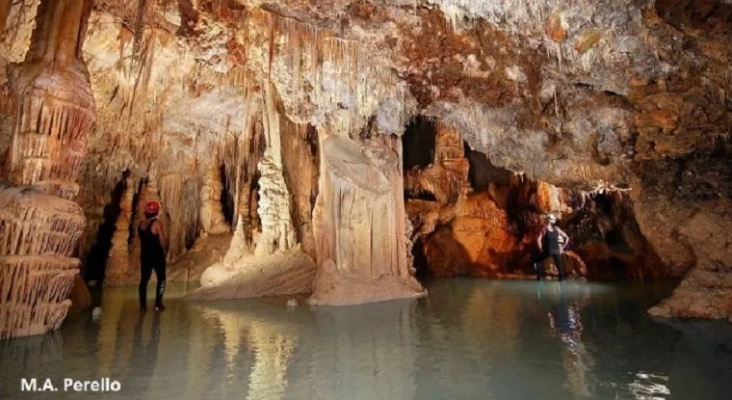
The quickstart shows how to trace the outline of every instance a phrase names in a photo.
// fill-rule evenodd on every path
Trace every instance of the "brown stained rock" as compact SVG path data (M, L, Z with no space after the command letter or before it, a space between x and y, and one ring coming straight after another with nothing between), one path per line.
M586 52L592 48L596 46L602 37L602 33L595 29L587 29L580 33L577 38L575 42L574 48L578 53L582 54Z
M405 179L405 187L408 194L431 193L439 203L445 205L451 202L455 202L460 196L464 196L469 189L468 180L469 163L464 153L464 147L460 134L454 129L438 124L437 131L433 165L423 170L408 170Z
M71 290L69 294L69 299L71 302L71 307L69 311L72 312L83 310L88 308L92 305L92 301L91 294L88 287L80 274L75 276L73 285Z
M11 0L0 0L0 33L4 32L8 16L9 16L12 4Z
M635 119L636 127L640 129L649 128L658 128L667 134L671 132L678 127L679 121L679 116L673 111L661 109L653 110L653 111L636 114Z
M549 38L558 43L562 43L567 39L568 35L567 29L563 26L562 15L554 12L547 20L545 27L545 32Z
M675 129L678 125L679 121L679 116L672 111L668 110L662 110L658 110L652 111L650 115L653 120L655 125L663 129L664 133L669 133Z
M492 210L484 208L480 209L481 217L460 216L453 219L449 225L439 229L424 243L425 253L431 269L437 276L451 276L467 274L475 276L490 276L495 277L504 271L508 263L515 258L517 239L508 229L506 215L495 206Z
M340 270L332 260L326 260L319 268L313 286L313 295L308 299L308 303L315 305L342 306L361 304L365 302L377 302L401 299L418 298L427 294L418 281L412 277L405 278L393 275L359 275Z

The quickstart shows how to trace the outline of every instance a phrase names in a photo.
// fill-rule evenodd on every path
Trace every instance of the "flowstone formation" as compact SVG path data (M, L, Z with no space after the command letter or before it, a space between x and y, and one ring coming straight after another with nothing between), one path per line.
M5 159L1 177L8 182L0 188L0 310L0 338L39 334L59 328L72 303L68 298L79 270L80 260L74 257L85 227L86 220L81 207L72 201L80 190L76 181L86 149L87 137L95 123L95 103L81 49L85 34L90 2L62 0L58 1L41 1L38 6L31 43L23 62L9 65L8 71L14 121L11 132L3 130L2 135L12 137ZM26 4L21 2L15 8L25 8Z
M377 136L360 141L345 137L334 135L322 141L323 154L320 195L314 211L317 262L320 266L310 302L316 304L342 305L398 298L418 297L426 293L412 275L412 266L408 264L406 220L403 192L403 176L401 164L401 138L394 136Z

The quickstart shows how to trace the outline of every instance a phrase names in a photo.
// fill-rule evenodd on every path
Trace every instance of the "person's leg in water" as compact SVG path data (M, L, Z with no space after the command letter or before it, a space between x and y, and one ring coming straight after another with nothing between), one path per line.
M147 311L147 288L153 269L149 261L143 259L141 262L141 277L138 289L139 299L140 303L140 307L142 311Z
M538 255L534 257L532 261L532 265L537 275L537 280L542 280L544 277L544 272L542 262L548 257L548 253L545 251L541 251Z
M156 290L155 307L155 311L164 311L165 307L162 302L166 284L166 263L164 259L156 263L155 268L155 272L157 280Z
M566 277L564 272L563 265L562 255L560 254L553 254L552 256L553 258L558 271L558 279L561 281L565 279Z

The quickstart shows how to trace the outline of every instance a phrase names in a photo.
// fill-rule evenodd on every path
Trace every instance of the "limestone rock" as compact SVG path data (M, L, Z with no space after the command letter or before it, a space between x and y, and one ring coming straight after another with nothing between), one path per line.
M42 192L34 188L0 185L0 272L0 338L35 335L59 328L72 304L68 299L79 271L80 261L72 257L75 247L83 233L85 222L83 211L77 204Z
M316 206L315 219L316 250L319 273L311 300L315 304L341 305L422 296L425 292L410 273L411 266L407 265L406 246L406 234L401 163L401 141L397 138L386 138L360 142L345 137L331 136L321 142L322 153L321 188ZM362 289L373 285L377 282L384 283L384 288Z
M171 238L171 262L184 256L203 231L222 229L217 199L231 206L237 235L229 255L241 255L255 246L263 256L299 245L320 264L331 258L339 271L363 268L356 255L372 254L355 232L361 227L386 225L377 214L373 224L360 203L352 207L339 200L370 201L389 210L387 219L406 220L395 195L405 189L440 204L424 206L424 214L414 218L412 235L401 221L383 230L400 256L387 273L409 279L412 270L406 253L413 239L418 249L433 231L448 232L453 220L472 229L490 225L460 214L458 199L485 192L512 219L508 227L517 241L514 254L529 255L541 212L558 211L578 242L577 254L586 261L590 279L612 262L629 265L647 255L631 277L681 276L693 267L709 272L716 262L704 259L706 248L697 229L682 230L678 222L708 211L713 200L730 198L725 170L729 151L731 81L729 71L731 32L729 1L659 1L634 4L608 1L558 0L552 2L431 0L419 7L403 0L314 2L292 1L180 2L96 1L85 40L68 39L88 28L60 12L61 23L47 19L48 4L79 7L68 1L0 1L0 155L10 154L2 176L18 183L34 183L65 198L77 197L90 222L88 238L94 237L121 172L128 170L135 185L148 178L172 219L164 221ZM384 150L365 150L371 166L332 163L323 147L331 137L360 143L396 140L409 120L419 114L436 120L457 139L442 147L432 168L408 172L401 188L404 171L372 160L393 158ZM633 182L633 212L590 209L600 188L627 184L644 170L664 183L657 194L654 178ZM475 152L523 182L514 186L476 177ZM218 199L212 164L224 164L224 199ZM317 131L317 140L289 142L302 133L285 126L289 123ZM114 248L114 259L123 260L124 229L120 225ZM48 65L69 65L60 80L46 74ZM59 40L37 40L30 36L37 19L40 30ZM42 62L6 66L36 57L41 48L49 49ZM139 253L134 244L128 267L135 274ZM342 208L355 222L333 222ZM528 273L525 260L516 259L514 272ZM99 127L74 139L93 118ZM65 143L54 126L70 126ZM692 172L700 178L688 177L688 165L707 165ZM663 161L672 174L648 166ZM65 93L43 91L60 82ZM718 234L706 239L724 247ZM608 238L623 238L617 246L607 244ZM365 171L366 182L352 174ZM618 214L631 222L618 224Z
M0 338L40 334L59 328L72 304L68 297L74 285L80 262L73 257L83 233L86 219L80 206L69 200L77 195L79 187L76 182L85 153L88 135L96 123L95 106L88 72L78 45L83 43L91 2L62 0L58 1L41 1L37 9L36 24L30 46L24 61L9 68L11 93L14 99L14 123L11 142L1 177L16 186L0 185L0 253L0 285L3 294L0 298Z
M202 286L184 297L190 300L204 300L242 298L301 294L311 292L316 269L315 264L310 256L306 255L298 248L294 248L287 251L279 252L266 256L248 255L239 260L233 265L215 264L207 269L200 278Z
M132 179L128 178L125 182L122 197L120 201L120 210L118 218L115 224L115 230L111 242L111 247L105 270L104 280L104 284L108 286L112 286L131 283L136 280L130 267L129 261L129 243L130 229L133 219L134 184Z
M204 234L210 234L217 235L229 232L230 228L226 222L223 211L221 199L223 188L220 176L220 169L216 162L210 162L200 194L201 198L201 209L200 213L201 229Z

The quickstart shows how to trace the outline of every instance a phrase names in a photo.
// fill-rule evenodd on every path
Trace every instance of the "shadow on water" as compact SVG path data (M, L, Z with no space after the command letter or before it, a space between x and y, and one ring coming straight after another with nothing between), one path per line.
M188 302L176 299L176 288L172 285L166 312L139 314L135 288L108 289L100 300L102 315L72 314L59 332L34 338L0 342L2 399L37 399L39 394L19 393L19 377L91 380L106 376L121 382L121 393L106 393L104 398L139 399L390 399L726 399L732 359L730 327L726 324L651 320L645 310L668 290L663 287L565 282L507 282L461 279L429 280L430 295L426 298L350 307L289 307L277 301L259 300ZM57 399L97 399L98 393L56 393L47 397Z

